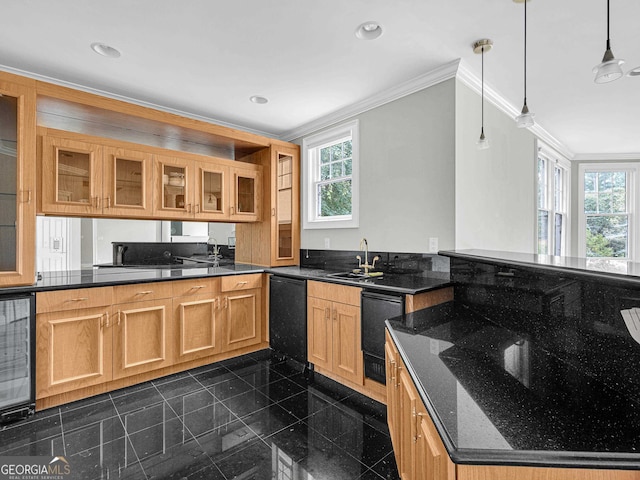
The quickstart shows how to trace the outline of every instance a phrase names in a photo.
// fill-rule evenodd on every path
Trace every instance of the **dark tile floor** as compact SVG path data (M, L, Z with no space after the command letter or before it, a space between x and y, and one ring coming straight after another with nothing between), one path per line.
M195 479L360 480L399 479L387 427L384 406L319 375L310 381L289 364L273 358L269 351L262 351L37 413L31 419L0 429L0 456L28 455L65 456L73 472L64 479Z

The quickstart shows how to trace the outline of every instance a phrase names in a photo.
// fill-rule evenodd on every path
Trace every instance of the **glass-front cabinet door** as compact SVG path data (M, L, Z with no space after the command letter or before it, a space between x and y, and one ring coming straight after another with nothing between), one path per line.
M152 155L149 153L119 148L106 147L104 152L105 196L103 200L103 214L113 216L143 217L152 216L152 189L151 185L152 169Z
M154 182L156 191L153 210L155 215L166 217L184 218L191 217L194 207L192 187L194 165L192 161L177 157L161 156L159 155L155 157L155 175Z
M35 87L9 80L14 76L0 72L0 166L2 170L0 176L0 286L7 286L33 284L35 277L35 160L36 156L35 129Z
M271 201L272 253L272 265L286 265L295 264L299 255L299 155L296 149L278 148L273 151L272 162L272 173L271 177L273 183Z
M198 162L196 165L196 193L195 214L196 218L200 218L213 220L229 219L228 194L229 168L225 166L212 163Z
M95 144L56 136L48 133L42 140L43 149L42 156L42 209L44 213L51 213L73 215L92 214L101 213L103 204L102 191L102 146Z
M230 218L239 221L257 221L259 218L259 200L261 197L261 167L247 164L246 168L232 167L232 175L233 179L232 186L232 204L230 208L231 212Z

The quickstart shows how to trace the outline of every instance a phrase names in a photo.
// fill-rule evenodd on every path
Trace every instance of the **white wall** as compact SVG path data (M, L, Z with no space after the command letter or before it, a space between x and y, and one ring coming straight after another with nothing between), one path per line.
M366 237L372 250L415 252L428 252L428 237L439 237L439 249L450 249L454 247L454 153L454 122L455 81L451 79L358 115L360 130L360 228L341 229L301 230L301 249L325 249L325 238L330 238L330 250L358 250L361 237ZM303 143L299 138L296 143Z
M161 241L160 222L144 220L95 219L93 229L94 237L94 264L109 263L113 262L112 246L112 242L128 241L131 242L157 242Z
M485 134L491 143L488 150L477 150L476 143L480 135L481 121L481 97L461 82L456 81L456 118L455 213L456 249L475 248L533 253L535 246L535 190L536 168L535 138L529 130L516 128L515 120L489 103L485 103Z

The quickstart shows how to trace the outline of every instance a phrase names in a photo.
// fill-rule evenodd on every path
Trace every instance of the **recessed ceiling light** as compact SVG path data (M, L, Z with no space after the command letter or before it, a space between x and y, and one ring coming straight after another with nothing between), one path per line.
M121 52L115 48L109 45L100 42L96 42L91 44L91 49L100 55L111 58L117 58L121 56Z
M268 99L267 98L262 96L255 95L250 97L250 101L253 103L258 104L264 104L268 103Z
M372 21L368 21L363 23L356 29L355 34L357 38L364 40L373 40L378 38L382 35L383 31L382 26L378 22Z
M629 71L626 75L630 77L639 76L640 76L640 66L637 67Z

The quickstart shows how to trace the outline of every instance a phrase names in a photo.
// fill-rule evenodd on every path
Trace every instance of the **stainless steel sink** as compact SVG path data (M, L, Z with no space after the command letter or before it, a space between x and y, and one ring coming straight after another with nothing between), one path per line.
M358 280L370 279L376 278L380 278L382 275L372 276L362 273L357 273L350 271L345 272L341 272L329 274L326 277L335 278L351 279Z

